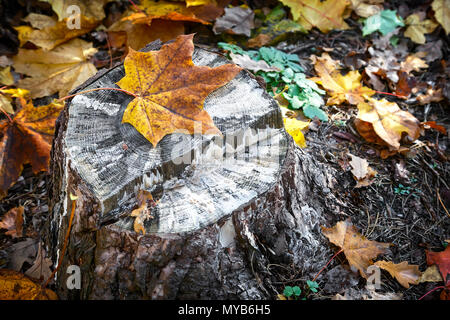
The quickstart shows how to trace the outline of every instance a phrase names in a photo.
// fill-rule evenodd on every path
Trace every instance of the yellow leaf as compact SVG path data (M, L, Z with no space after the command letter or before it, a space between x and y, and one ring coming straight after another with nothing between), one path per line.
M301 147L301 148L305 148L307 146L306 143L302 130L306 129L309 125L309 122L305 121L301 121L296 119L290 118L285 118L283 119L286 131L292 136L297 145Z
M404 36L408 37L416 43L420 44L424 44L426 41L424 34L433 32L438 25L436 23L429 19L421 21L419 14L412 14L406 18L405 23L408 26L404 33Z
M445 31L447 35L450 33L450 0L434 0L432 4L432 7L435 13L435 17L437 21L441 24Z
M392 277L396 278L397 280L403 287L408 288L410 284L419 284L419 279L422 274L419 270L418 265L410 265L405 261L398 264L394 264L393 262L389 261L376 261L375 265L383 269L384 269L390 273Z
M322 232L329 240L329 241L338 246L342 249L351 267L359 270L361 275L365 278L368 279L367 268L373 264L372 259L377 257L380 254L385 253L386 249L392 244L388 243L382 243L368 240L358 232L349 220L338 222L335 226L330 228L322 227Z
M369 98L368 103L364 102L358 104L358 110L357 121L354 122L359 134L369 142L390 146L390 150L398 150L400 147L400 142L403 133L407 133L411 142L417 139L420 134L420 123L413 115L406 111L401 110L396 103L385 100L377 100Z
M18 272L11 270L4 269L0 269L0 300L58 300L57 295L52 291L48 289L42 290L41 284L34 283L31 279L24 275Z
M0 84L8 86L14 84L14 79L10 71L10 66L4 68L0 68Z
M21 46L28 41L46 50L50 50L61 44L86 33L98 26L99 21L82 16L80 18L80 28L69 29L67 22L67 18L62 21L55 21L55 25L44 27L42 15L37 14L33 14L27 17L30 22L31 23L44 28L40 29L35 29L28 27L15 27L19 34L18 36L21 44ZM33 20L37 19L37 21Z
M314 27L316 27L325 33L335 29L340 29L342 30L350 28L343 20L343 15L346 8L351 2L348 0L280 0L283 4L291 8L292 17L307 30L310 30Z
M13 58L15 70L32 77L19 80L18 85L30 91L32 98L47 96L59 92L60 98L66 95L70 90L74 89L96 73L96 67L87 60L97 51L91 44L80 39L74 39L69 42L62 45L50 51L46 51L41 49L35 50L20 49L18 54Z
M144 236L146 232L144 224L147 220L154 218L151 212L151 206L154 202L153 203L153 198L150 192L144 190L140 190L137 197L138 203L138 208L133 210L131 214L132 217L135 217L134 226L134 231L137 233L142 233Z
M214 0L186 0L186 7L195 6L199 6L209 4L216 4L216 1Z
M209 93L225 84L235 77L241 68L235 65L229 64L213 68L205 66L195 66L192 61L192 54L194 50L193 35L179 35L173 43L164 45L159 51L138 52L131 49L124 62L125 76L116 84L121 88L135 94L135 99L128 104L122 119L122 123L131 123L154 147L165 135L176 132L194 134L194 129L201 125L201 134L221 134L214 124L210 116L203 108L204 101Z
M347 101L351 104L356 104L364 102L365 98L374 95L375 91L362 85L361 80L361 76L357 70L351 71L343 77L337 68L338 66L337 62L331 59L327 53L323 53L321 57L313 57L314 66L319 78L312 78L312 80L323 86L331 97L327 100L327 105L340 104Z

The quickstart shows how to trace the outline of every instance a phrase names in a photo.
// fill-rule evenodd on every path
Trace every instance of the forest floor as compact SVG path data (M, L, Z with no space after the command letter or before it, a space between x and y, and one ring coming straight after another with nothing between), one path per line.
M396 102L402 109L408 111L421 122L434 121L447 131L425 130L417 141L404 152L382 159L378 148L361 137L353 124L358 109L349 105L323 107L331 120L326 122L313 119L305 136L307 145L303 151L317 154L321 162L336 169L339 174L336 178L339 190L333 190L348 207L345 213L326 212L332 225L348 217L361 233L369 239L394 244L386 256L396 263L403 261L417 265L422 272L427 268L426 250L443 251L450 236L450 190L449 137L450 119L449 115L450 41L440 26L435 31L426 35L428 44L442 39L441 56L433 61L428 61L428 68L415 75L414 84L409 83L411 88L430 85L440 86L444 96L442 100L421 105L415 99L377 93L374 98ZM51 172L33 173L30 166L26 165L19 178L0 202L0 218L11 209L20 206L25 207L22 237L12 237L0 228L0 268L15 268L23 274L32 266L37 254L37 245L41 240L41 233L48 216L48 192ZM308 77L316 76L310 57L326 52L334 59L344 64L343 72L364 67L358 64L358 59L367 62L371 57L368 50L380 36L374 33L364 38L353 15L345 21L352 27L348 30L333 30L325 34L315 29L306 34L300 33L276 44L276 48L284 52L298 55L300 63ZM344 272L347 264L344 255L338 255L317 280L320 289L310 299L330 299L341 291L342 287L361 289L365 286L365 279ZM416 300L440 284L435 282L425 282L405 288L383 270L381 292L401 293L406 300ZM108 68L113 63L119 63L124 51L109 49L105 39L93 31L82 36L85 41L92 41L99 51L93 58L97 69ZM374 180L369 186L356 188L348 157L349 153L367 160L371 168L378 172ZM384 9L396 9L403 18L418 10L429 10L430 2L414 7L416 1L410 1L409 6L402 5L404 1L385 1ZM217 48L217 42L225 40L209 32L203 33L203 27L187 24L185 34L194 31L198 33L198 42L211 48ZM278 276L281 294L285 284L296 285L291 280L296 279L301 272L286 265ZM120 6L107 6L105 10L107 19L121 11L128 1L122 1ZM418 44L405 40L404 54L417 52ZM20 15L25 16L31 12L36 12L32 7L22 6ZM428 295L425 299L439 299L440 289ZM53 96L33 100L36 105L46 103ZM384 91L392 92L388 84ZM12 57L14 52L5 54ZM366 77L364 82L370 85Z

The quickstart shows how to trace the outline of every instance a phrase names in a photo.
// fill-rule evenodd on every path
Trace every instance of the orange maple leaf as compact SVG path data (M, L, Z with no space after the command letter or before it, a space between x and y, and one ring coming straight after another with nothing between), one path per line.
M201 122L201 134L220 134L219 130L214 124L210 116L203 108L204 101L208 94L230 81L240 72L241 68L232 64L228 64L213 68L206 66L195 66L192 60L192 54L194 50L193 34L178 36L174 42L163 46L159 51L138 52L131 49L125 60L124 65L126 75L116 84L121 88L132 93L136 97L127 106L122 119L122 123L131 123L154 147L165 135L176 132L194 133L194 128Z
M340 247L344 253L351 267L359 270L361 275L365 278L368 279L367 268L374 263L372 259L385 252L387 248L392 244L388 243L382 243L369 240L359 233L349 220L338 222L335 226L330 228L322 227L323 234L334 244Z
M23 108L15 114L11 121L7 120L0 120L0 199L5 196L8 188L16 182L25 164L30 163L34 173L42 171L48 170L51 146L54 132L55 121L63 107L62 104L52 103L46 106L34 107L31 102L27 103L23 97L18 99L20 100Z

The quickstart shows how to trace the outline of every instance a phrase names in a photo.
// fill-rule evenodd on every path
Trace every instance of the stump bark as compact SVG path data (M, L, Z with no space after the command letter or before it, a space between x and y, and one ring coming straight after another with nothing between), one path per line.
M56 289L61 298L78 299L270 299L277 293L273 265L291 265L309 279L326 263L331 253L319 227L325 224L326 210L337 210L338 200L330 191L335 183L333 170L316 162L314 157L297 148L285 131L279 107L249 72L242 71L234 80L209 95L204 106L224 137L175 134L167 135L155 148L130 125L121 123L122 115L131 98L120 92L103 90L75 96L67 105L59 118L52 153L52 186L50 196L50 218L47 230L46 245L56 266L61 252L73 208L74 218L66 253L56 277ZM151 210L152 218L145 222L145 235L134 231L131 211L137 207L137 195L140 190L150 191L157 203ZM112 86L124 76L124 66L120 65L96 75L75 91ZM196 65L218 66L230 62L218 54L197 47L192 58ZM65 272L71 264L81 268L81 289L69 289L66 284L69 274ZM146 51L159 49L162 43L156 42L146 47ZM77 200L71 200L70 194L77 196Z

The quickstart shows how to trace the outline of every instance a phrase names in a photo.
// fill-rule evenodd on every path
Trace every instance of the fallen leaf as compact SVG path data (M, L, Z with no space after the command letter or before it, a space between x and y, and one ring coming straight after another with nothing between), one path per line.
M39 0L41 1L50 3L54 12L57 14L59 21L61 21L68 17L72 13L68 8L73 5L77 6L81 14L85 16L99 21L105 18L104 8L103 10L104 5L114 0L63 0L65 1L57 0Z
M0 120L0 198L5 196L9 187L13 185L19 177L25 164L30 163L34 174L40 171L48 170L49 164L50 153L56 119L63 107L63 104L52 103L48 105L35 108L31 103L25 102L24 98L20 98L23 108L14 115L11 122L8 120Z
M214 34L219 34L225 32L233 34L241 34L250 37L251 31L254 27L254 13L250 8L235 7L231 8L225 8L225 14L221 17L217 19L214 25L213 30Z
M422 273L419 270L418 265L410 265L405 261L398 264L394 264L393 262L389 261L376 261L375 265L387 271L405 288L409 288L410 284L418 284L420 277Z
M441 25L444 29L447 35L450 33L450 0L434 0L432 4L432 9L434 10L436 19Z
M61 44L79 36L87 33L97 27L99 23L99 21L81 16L80 19L80 28L76 28L70 29L68 26L67 19L60 21L55 20L55 24L52 26L43 27L42 29L34 29L27 26L23 27L22 26L14 28L19 32L18 36L21 43L21 46L28 41L46 50L51 50ZM35 14L28 20L37 19L36 24L38 26L42 26L42 18L35 18L43 15Z
M356 128L361 136L369 142L389 146L390 150L398 150L400 147L400 142L403 133L406 133L412 142L418 138L420 134L420 123L413 115L406 111L401 110L396 103L388 101L384 99L380 100L369 98L368 102L358 103L358 110L359 110L355 124Z
M432 88L427 89L427 90L426 94L422 94L418 96L417 95L417 99L421 106L432 102L438 102L443 100L444 99L442 91L442 89L440 88L436 90Z
M150 192L144 190L140 190L137 197L138 208L133 210L131 214L132 217L135 217L134 224L134 231L137 233L142 233L144 236L146 232L144 225L145 221L149 220L154 218L151 212L151 206L155 203L152 196Z
M58 300L57 294L49 289L42 290L41 285L33 282L30 278L18 272L11 270L4 269L0 269L0 300Z
M242 67L252 71L255 72L261 71L268 72L276 72L281 71L277 68L269 66L264 60L262 60L256 61L252 59L247 55L233 54L235 53L230 52L230 57L234 63Z
M303 148L307 147L304 135L302 131L306 129L309 125L309 120L308 122L304 121L302 121L292 118L285 118L283 119L286 132L287 132L291 135L296 143L299 147Z
M30 90L32 98L36 98L51 95L58 92L60 97L66 96L68 92L74 89L85 81L97 72L95 66L87 60L97 51L91 44L80 39L74 39L69 42L59 46L51 51L46 51L42 49L34 50L20 49L18 54L14 58L14 67L16 71L32 77L23 79L18 82L18 86Z
M40 281L49 279L52 273L51 269L52 263L51 259L45 257L45 251L42 247L42 243L40 242L39 244L38 251L37 255L34 261L32 266L25 272L25 275L29 277Z
M440 274L439 269L437 266L438 265L433 265L429 267L422 273L422 274L419 280L419 283L428 282L438 282L443 281L442 275Z
M283 4L291 8L292 17L307 30L311 30L313 27L317 27L321 31L325 33L335 29L344 30L350 28L343 19L343 15L346 8L351 2L348 0L323 0L325 1L317 0L280 0Z
M11 73L11 68L12 67L8 66L4 68L0 68L0 84L4 85L9 86L14 84L14 79Z
M419 71L424 68L428 68L428 66L425 62L425 61L420 58L417 54L414 55L409 55L406 59L405 61L400 64L400 70L405 72L410 75L411 71Z
M351 104L356 104L364 102L365 98L374 95L375 91L362 85L361 80L361 76L357 70L351 71L344 76L336 69L337 63L329 59L328 53L324 53L321 57L313 57L314 66L315 70L319 77L309 79L323 86L331 97L327 100L327 105L340 104L347 101Z
M18 242L12 245L7 248L8 255L10 259L7 268L17 271L21 270L25 262L31 264L36 256L37 252L37 241L31 238L27 238L26 240Z
M427 121L422 123L427 130L427 128L432 128L438 131L444 135L448 134L447 133L447 131L445 127L437 124L436 123L435 121Z
M404 26L402 19L397 16L396 11L392 10L383 10L372 16L371 16L364 21L364 26L362 30L364 36L372 33L378 31L385 35L389 33L394 31L398 27Z
M10 114L14 114L14 109L11 103L12 102L12 98L23 97L29 97L30 94L28 90L23 89L19 88L13 88L11 89L0 89L0 108Z
M164 42L171 40L180 35L184 34L185 30L183 22L158 19L153 19L150 24L135 24L128 20L120 20L109 27L108 32L113 33L125 32L125 39L127 46L128 46L135 50L139 50L145 47L149 43L158 39Z
M450 272L450 246L447 246L445 250L440 252L438 252L426 251L427 259L427 264L429 265L436 264L438 267L442 276L442 277L446 283L447 284L450 280L447 280L447 277Z
M352 10L358 15L365 18L372 16L378 13L382 10L382 6L376 4L380 4L384 2L384 0L350 0Z
M129 103L122 118L122 123L129 123L148 140L155 146L166 135L178 131L194 133L194 125L201 123L201 134L220 134L209 115L203 108L204 100L210 92L222 86L231 80L240 72L241 68L235 65L228 64L213 68L205 66L195 66L192 61L192 54L194 50L193 34L189 35L181 35L172 43L164 45L159 51L138 52L131 49L125 60L124 65L126 74L117 84L121 88L135 94L136 98Z
M438 25L430 19L423 20L418 14L412 14L405 19L405 24L408 26L404 33L404 37L408 37L414 42L420 44L424 44L426 41L425 34L433 32Z
M261 33L254 37L248 40L248 47L253 48L257 48L262 47L268 44L272 41L272 37L270 35Z
M442 51L442 47L443 43L441 39L438 40L433 42L429 42L416 48L417 53L418 52L423 52L427 54L424 57L425 61L429 63L434 61L439 60L443 57Z
M391 244L389 243L384 243L368 240L358 232L355 226L353 226L350 220L338 222L335 226L330 228L322 227L322 232L329 240L329 241L338 246L342 249L352 269L357 269L363 277L367 279L368 275L366 272L368 267L373 264L372 259L377 257L380 254L385 253L387 249Z
M20 206L10 209L0 220L0 229L5 229L9 230L4 234L12 236L13 238L22 237L23 225L23 219L24 207Z
M348 154L352 159L350 162L352 169L351 171L355 178L358 180L365 178L368 173L368 169L369 165L367 160L359 157L349 153Z

